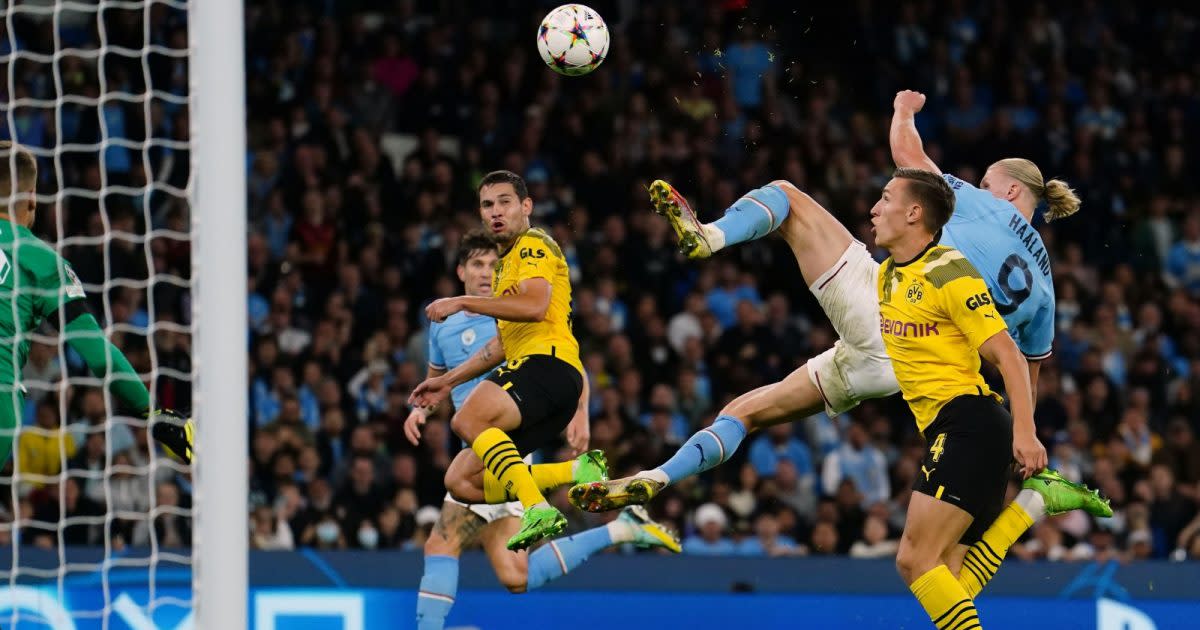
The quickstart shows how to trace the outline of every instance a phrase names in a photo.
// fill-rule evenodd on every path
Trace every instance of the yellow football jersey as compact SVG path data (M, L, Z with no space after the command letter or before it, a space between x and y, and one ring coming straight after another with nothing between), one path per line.
M933 422L943 405L957 397L969 394L999 396L991 391L980 373L979 347L994 334L1008 329L995 307L985 283L976 269L957 249L934 245L908 264L898 264L890 257L881 265L878 280L882 336L903 396L908 403L922 432Z
M539 354L555 356L584 372L579 356L579 347L571 329L571 307L572 293L567 262L561 250L549 235L539 229L531 228L519 237L508 251L502 255L496 266L493 279L493 294L497 296L516 294L521 281L532 278L545 278L551 284L551 300L544 320L540 322L517 322L497 320L498 332L508 360Z

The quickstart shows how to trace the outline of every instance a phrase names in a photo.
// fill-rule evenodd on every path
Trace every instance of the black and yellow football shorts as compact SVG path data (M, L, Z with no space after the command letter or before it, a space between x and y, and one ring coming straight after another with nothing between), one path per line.
M934 421L923 431L929 447L921 463L913 489L961 508L972 516L973 521L959 542L968 545L976 543L1003 509L1013 461L1012 451L1013 431L1011 414L994 398L989 396L965 395L954 399L942 407Z
M582 374L570 364L552 355L529 355L508 361L494 370L486 379L499 385L513 398L521 415L521 423L518 428L507 433L521 455L526 455L550 443L562 433L575 414L582 391Z

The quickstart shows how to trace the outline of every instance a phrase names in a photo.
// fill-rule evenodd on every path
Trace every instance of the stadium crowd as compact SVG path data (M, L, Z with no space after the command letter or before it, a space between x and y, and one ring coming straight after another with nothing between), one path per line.
M1116 517L1098 522L1077 511L1039 523L1012 552L1022 559L1200 558L1200 154L1200 22L1193 14L1131 2L1012 5L982 1L851 3L810 14L778 3L706 2L702 11L681 3L595 2L614 34L607 61L587 78L562 78L544 67L533 45L534 26L553 3L247 1L246 15L249 147L250 529L254 548L420 548L442 504L442 475L458 447L444 410L415 448L403 436L407 394L425 375L427 351L425 303L462 291L452 272L457 241L479 225L474 189L482 174L500 167L525 175L534 200L534 223L548 228L572 263L575 328L591 383L592 446L606 451L615 477L655 466L740 392L777 380L836 339L781 241L768 238L693 264L679 257L669 227L651 213L644 187L653 178L669 179L711 220L747 189L784 177L815 196L870 246L868 211L893 168L886 141L892 98L899 88L922 90L930 102L917 119L929 153L944 170L974 182L995 159L1017 155L1068 181L1084 199L1080 215L1038 228L1052 251L1059 335L1037 385L1037 425L1054 467L1112 498ZM842 416L818 415L750 437L732 462L666 492L650 509L683 534L685 553L884 556L893 554L924 444L902 399L869 402ZM128 324L145 311L135 290L112 297L109 321ZM157 338L158 363L186 360L186 336ZM159 501L188 502L180 478L158 484ZM562 491L553 497L580 529L608 518L571 511ZM45 405L36 420L55 427L57 405ZM187 225L177 208L157 220Z

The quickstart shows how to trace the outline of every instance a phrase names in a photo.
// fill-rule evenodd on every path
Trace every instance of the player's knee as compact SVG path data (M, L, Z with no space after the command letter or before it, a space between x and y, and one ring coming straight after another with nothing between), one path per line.
M462 474L452 468L446 474L444 478L444 485L447 491L455 500L466 503L470 503L471 490L474 486L469 479L465 478Z
M748 433L757 428L755 423L757 408L751 395L747 394L743 394L729 403L721 409L720 415L732 417L743 425Z
M501 583L510 593L517 594L524 594L527 590L527 572L516 567L508 567L498 572L498 578Z
M914 559L911 548L901 545L897 552L895 560L895 564L897 571L907 585L913 581L912 573L914 569Z
M451 419L451 428L454 433L462 437L469 433L473 425L470 419L465 417L460 413L456 413Z
M940 558L931 556L902 538L897 554L895 564L900 575L906 584L910 584L922 575L934 567L940 562Z
M460 554L460 550L457 544L442 537L435 532L426 540L424 547L424 554L427 556L437 555L438 556L449 556L456 557Z

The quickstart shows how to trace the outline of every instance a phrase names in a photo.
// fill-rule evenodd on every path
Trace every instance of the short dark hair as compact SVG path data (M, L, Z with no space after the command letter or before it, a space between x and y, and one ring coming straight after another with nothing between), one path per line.
M498 252L498 248L494 240L484 232L476 230L470 232L463 236L460 241L457 253L457 265L465 265L468 260L474 256L487 252Z
M930 171L914 168L901 167L896 169L893 178L909 180L908 193L923 208L923 221L930 234L936 233L948 222L953 212L955 204L954 194L948 183L939 175Z
M487 174L482 178L476 192L480 192L484 186L507 183L512 185L519 199L522 200L529 198L528 188L524 179L519 175L511 171L505 170L497 170Z

